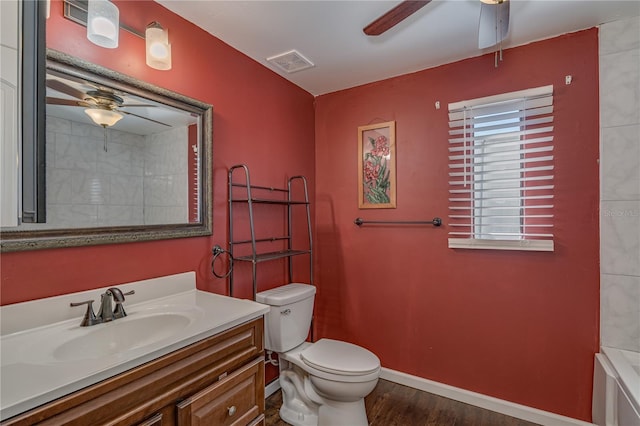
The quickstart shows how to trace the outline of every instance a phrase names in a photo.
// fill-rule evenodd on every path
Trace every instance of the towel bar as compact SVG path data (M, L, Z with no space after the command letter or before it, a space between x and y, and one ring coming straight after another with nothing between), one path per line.
M354 222L358 227L364 224L400 224L404 225L405 224L410 225L429 224L433 225L437 227L441 226L442 222L442 218L436 217L432 220L428 221L369 221L358 218L355 219Z

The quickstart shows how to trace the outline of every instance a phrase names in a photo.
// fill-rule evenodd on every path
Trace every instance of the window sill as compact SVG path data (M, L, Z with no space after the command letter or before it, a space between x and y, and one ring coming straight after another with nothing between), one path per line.
M448 238L448 247L454 249L479 249L502 250L535 251L539 251L554 252L554 242L549 240L486 240L474 239Z

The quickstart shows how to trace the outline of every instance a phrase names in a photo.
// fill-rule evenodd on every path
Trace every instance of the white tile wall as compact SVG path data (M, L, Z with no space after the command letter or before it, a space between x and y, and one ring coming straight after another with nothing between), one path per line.
M141 136L112 129L108 129L107 152L104 151L104 131L96 126L47 116L47 228L156 224L161 223L186 223L188 219L188 199L187 128L173 129L157 135Z
M601 344L640 352L640 17L603 24L599 31L600 79L601 171Z
M148 148L144 152L145 167L144 187L145 205L144 218L146 224L177 223L185 223L189 221L188 212L188 150L184 148L188 139L188 127L182 127L149 136Z

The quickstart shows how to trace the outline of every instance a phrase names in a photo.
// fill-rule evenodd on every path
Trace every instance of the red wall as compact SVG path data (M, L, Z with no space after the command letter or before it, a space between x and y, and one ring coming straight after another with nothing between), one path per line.
M213 105L213 207L213 236L149 242L12 253L3 253L1 257L1 304L7 304L187 271L196 270L198 288L219 293L226 293L226 280L217 279L210 272L211 248L215 243L227 248L227 170L233 164L244 163L249 166L254 180L264 185L284 187L289 176L300 174L309 177L313 191L314 161L314 97L202 30L152 1L115 1L120 10L121 21L141 31L150 21L157 20L168 30L172 46L173 68L169 71L158 71L145 66L144 40L124 31L120 31L120 46L116 49L103 49L87 41L85 28L62 17L62 2L52 1L51 17L47 22L47 43L50 47L206 102ZM260 277L272 285L282 280L284 267L274 266L269 273ZM250 281L243 279L236 282L239 293L251 288Z
M581 419L590 420L593 356L598 348L599 275L598 202L598 88L597 30L593 29L508 50L497 69L492 54L318 97L316 103L316 201L318 306L317 335L348 340L371 349L380 357L384 367L514 402ZM551 84L555 87L555 253L447 249L448 184L448 130L447 103ZM359 210L357 200L357 126L393 120L397 123L397 209ZM441 216L446 226L371 226L359 228L352 223L356 217L374 220L423 220ZM564 81L567 74L573 75L573 83L567 87ZM441 109L433 107L440 100Z

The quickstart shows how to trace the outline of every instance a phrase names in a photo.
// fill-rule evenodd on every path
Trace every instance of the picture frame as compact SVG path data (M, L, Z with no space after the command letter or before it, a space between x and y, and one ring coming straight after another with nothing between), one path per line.
M360 209L396 208L396 124L394 120L386 122L358 127L358 204Z

